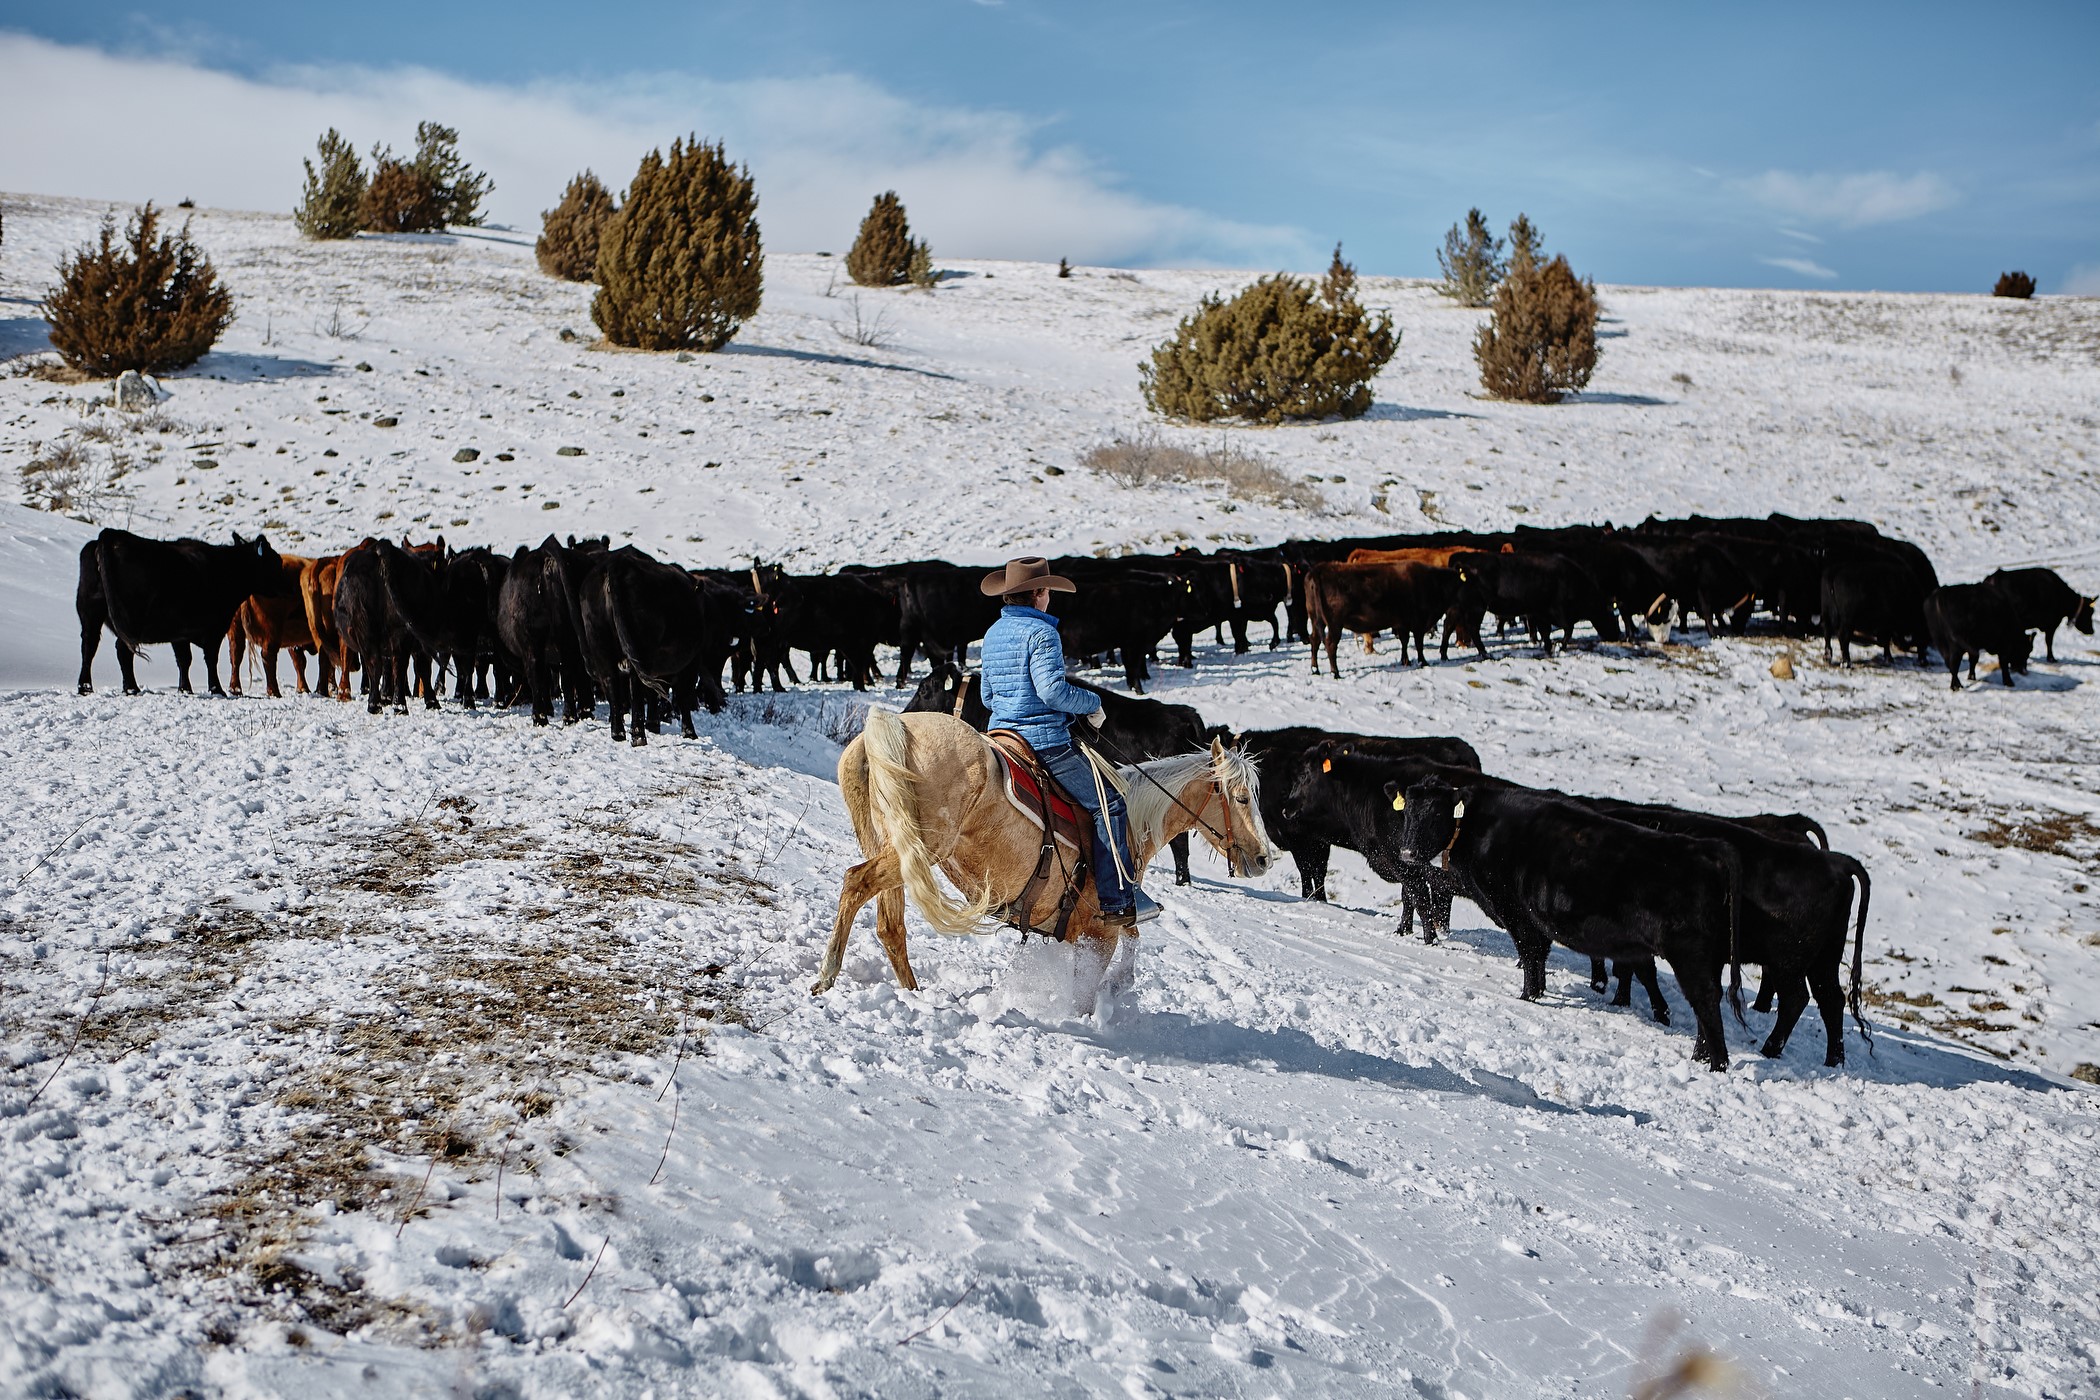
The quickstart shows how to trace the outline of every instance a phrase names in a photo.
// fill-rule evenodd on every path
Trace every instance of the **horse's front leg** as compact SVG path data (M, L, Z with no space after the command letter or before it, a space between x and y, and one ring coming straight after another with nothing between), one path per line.
M848 869L844 878L833 931L813 994L819 996L834 985L841 969L852 925L860 909L872 899L878 899L878 932L902 987L915 991L917 985L906 956L901 873L894 852L886 850ZM888 927L890 920L894 904L894 928Z

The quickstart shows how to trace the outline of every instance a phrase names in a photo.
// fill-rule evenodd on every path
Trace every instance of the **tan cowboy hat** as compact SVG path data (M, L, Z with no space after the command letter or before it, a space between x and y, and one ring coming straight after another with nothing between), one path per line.
M1046 588L1058 592L1076 593L1077 589L1074 583L1051 572L1048 559L1041 557L1025 557L1009 561L1003 569L986 575L979 587L985 595L995 597L1013 593L1024 593Z

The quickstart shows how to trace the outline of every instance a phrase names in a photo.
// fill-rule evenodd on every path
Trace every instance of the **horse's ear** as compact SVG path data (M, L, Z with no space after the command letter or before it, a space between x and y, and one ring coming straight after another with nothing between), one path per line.
M1223 745L1217 736L1213 734L1211 746L1211 755L1214 762L1223 758Z

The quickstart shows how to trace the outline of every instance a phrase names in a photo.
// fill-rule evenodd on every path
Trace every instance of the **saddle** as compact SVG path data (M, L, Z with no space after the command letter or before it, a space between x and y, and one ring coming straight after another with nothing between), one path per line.
M1092 825L1091 815L1072 800L1038 760L1031 746L1017 731L996 729L985 732L986 740L1003 761L1005 796L1011 805L1044 833L1037 864L1018 896L995 911L1002 921L1026 933L1039 933L1066 942L1071 914L1087 877ZM1055 920L1048 930L1036 926L1035 909L1039 894L1050 881L1053 865L1063 872L1063 888L1057 901Z

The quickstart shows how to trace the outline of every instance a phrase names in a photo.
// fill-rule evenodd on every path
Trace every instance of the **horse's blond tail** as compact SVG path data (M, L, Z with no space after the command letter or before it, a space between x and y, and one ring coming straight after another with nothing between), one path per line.
M900 715L879 707L869 707L860 741L867 767L868 811L871 826L896 854L905 889L929 925L941 933L962 934L978 932L991 904L988 888L967 901L951 898L936 881L934 863L925 845L918 813L916 777L906 765L907 732Z

